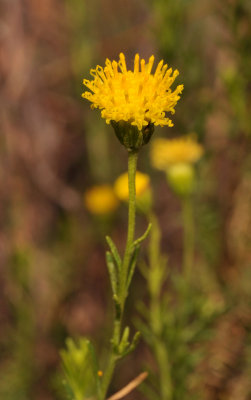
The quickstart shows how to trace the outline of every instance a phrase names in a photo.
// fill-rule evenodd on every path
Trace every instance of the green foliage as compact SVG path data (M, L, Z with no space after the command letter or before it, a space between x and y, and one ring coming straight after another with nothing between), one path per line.
M208 74L208 67L205 56L206 44L202 42L205 37L205 21L206 13L201 6L201 3L194 0L149 0L153 14L154 24L154 35L158 45L158 49L161 57L165 59L171 67L174 65L178 68L184 85L184 91L182 95L182 100L177 108L177 113L178 117L175 122L175 131L180 132L191 132L195 131L200 137L204 135L205 121L211 106L212 100L206 92L210 77Z
M74 333L86 328L83 316L88 318L88 323L98 341L103 342L103 328L99 332L88 313L88 309L103 312L102 301L105 297L106 279L99 279L97 300L89 301L89 293L95 293L97 279L103 275L101 231L107 232L106 220L90 227L81 204L81 195L84 185L113 178L121 168L123 158L110 138L111 131L81 104L81 80L95 62L102 63L105 57L116 58L122 49L131 57L135 51L152 52L180 71L180 81L185 84L183 99L178 105L173 130L163 129L167 135L195 131L199 137L205 136L210 154L203 162L206 170L201 180L201 195L195 207L197 263L192 266L192 285L187 285L179 266L173 265L160 248L161 232L154 220L149 247L149 265L140 261L149 294L149 302L139 304L141 318L137 324L147 344L151 347L158 369L151 372L144 389L147 397L154 399L192 399L200 374L197 369L202 359L207 365L210 377L202 376L207 384L216 365L210 366L210 357L205 358L205 347L214 330L220 337L221 327L213 323L224 307L219 309L213 294L224 300L231 316L232 309L240 309L240 317L233 328L239 337L236 359L226 362L230 377L231 386L223 370L217 394L204 394L211 400L215 398L250 398L249 384L251 371L250 272L250 232L248 198L249 178L244 176L243 166L250 157L251 13L251 0L228 0L221 2L190 0L156 0L124 2L130 16L122 15L118 2L94 0L65 0L57 4L53 0L45 2L21 2L12 14L8 0L1 6L5 20L3 40L3 56L0 61L3 78L3 123L1 139L1 168L3 179L1 194L2 221L1 240L1 332L0 339L1 363L0 400L27 400L38 398L56 398L49 387L57 362L55 355L68 330ZM66 376L65 383L69 399L98 398L102 381L91 343L85 337L75 342L68 338L66 350L62 351ZM122 319L121 300L121 272L123 259L112 239L107 237L109 249L106 256L116 316ZM176 244L172 249L171 259L180 259L182 227L173 212L178 206L168 192L171 208L162 212L166 195L158 186L156 210L171 224L166 230ZM118 337L100 353L108 354L110 350L116 362L134 350L139 338L139 331L134 336L130 328L115 321ZM150 227L141 238L134 240L130 248L126 284L127 295L137 265L141 242L149 232ZM124 233L123 215L116 214L118 249ZM232 388L239 378L240 392L223 392ZM243 198L234 222L237 195ZM138 355L137 366L144 362L144 351ZM243 177L246 182L242 193L238 190ZM245 246L245 251L238 255L238 243ZM137 295L140 280L134 283ZM226 352L223 342L218 348ZM124 313L128 325L130 316ZM146 158L140 166L147 166ZM218 179L218 173L227 177ZM144 5L139 13L138 4Z
M249 109L250 99L250 90L249 90L251 79L251 39L249 29L251 22L251 13L250 2L247 0L236 0L231 2L227 2L218 7L220 18L228 32L230 37L229 40L224 42L223 48L230 51L233 57L233 62L221 71L221 77L225 88L232 113L229 128L230 133L235 134L242 134L250 136L251 132L250 123L251 122Z
M66 342L66 349L62 350L61 353L65 378L65 384L67 391L69 394L69 399L74 400L81 400L90 398L94 399L98 399L99 397L100 386L98 372L98 366L94 349L89 340L85 338L80 338L76 343L69 337Z
M220 235L221 223L221 216L216 204L210 203L209 201L205 202L201 201L198 205L196 209L197 233L196 239L198 246L199 250L203 255L210 268L214 268L217 264L221 250L222 243L222 239Z
M110 253L108 250L106 253L106 262L109 273L111 285L113 293L115 303L119 304L121 301L120 297L121 293L120 291L122 282L121 281L121 277L122 261L116 246L112 239L108 236L106 236L106 240L110 248ZM129 250L130 259L129 262L128 271L126 279L126 290L128 291L135 269L140 248L141 243L146 239L151 229L152 224L150 222L146 230L139 238L134 240Z
M193 398L193 391L191 385L194 372L205 355L203 344L211 336L213 323L219 314L219 310L208 300L207 294L202 292L195 284L194 280L187 281L186 277L181 273L172 272L171 280L167 281L167 262L160 249L160 230L156 218L151 216L153 225L149 249L149 267L144 266L143 272L147 282L150 298L148 308L140 303L139 310L142 317L135 322L142 333L143 337L152 350L155 359L158 367L158 374L155 378L156 385L151 383L145 384L145 394L155 393L155 399L168 400L189 399ZM168 284L168 291L162 292Z
M29 400L31 393L31 389L34 382L36 370L33 364L33 355L35 336L34 311L31 304L31 293L32 291L30 278L31 276L32 254L31 250L26 248L17 248L13 253L11 258L9 274L10 284L12 288L12 295L10 299L14 324L8 328L8 333L1 344L1 348L3 367L1 374L2 378L0 382L0 398L8 400Z

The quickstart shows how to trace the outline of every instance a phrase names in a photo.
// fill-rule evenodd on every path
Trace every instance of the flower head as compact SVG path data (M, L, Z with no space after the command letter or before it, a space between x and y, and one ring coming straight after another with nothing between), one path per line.
M112 187L109 185L103 184L105 185L97 185L92 187L85 192L84 197L84 201L85 205L89 212L96 215L104 215L108 214L112 212L117 208L119 203L117 198Z
M154 56L150 57L148 63L141 59L138 54L135 55L133 71L127 69L124 53L120 53L118 61L106 59L105 67L98 66L90 71L94 79L90 80L84 79L83 83L90 90L85 92L81 95L92 103L91 108L100 108L102 117L109 123L115 124L122 121L126 122L131 126L136 127L138 131L142 131L146 128L151 126L153 132L153 125L168 126L173 126L172 121L165 114L169 112L174 115L177 102L183 89L183 85L178 85L174 91L171 90L171 86L179 73L178 70L172 71L172 68L168 68L167 64L164 65L163 60L159 62L154 73L151 73L154 62ZM145 143L143 139L142 143Z
M116 180L114 184L114 190L118 198L123 201L128 201L129 196L128 185L128 172L121 174ZM136 171L135 185L136 187L136 198L139 198L146 190L150 188L150 180L149 176L138 171Z
M151 157L152 163L155 168L163 170L167 170L170 166L181 163L185 163L192 164L199 160L203 153L203 147L195 141L189 136L184 138L172 139L170 140L161 138L154 141L152 145L151 152Z

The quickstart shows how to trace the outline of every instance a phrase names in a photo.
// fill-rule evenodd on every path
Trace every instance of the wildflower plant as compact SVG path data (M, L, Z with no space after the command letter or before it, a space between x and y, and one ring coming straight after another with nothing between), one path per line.
M94 397L100 400L105 399L112 379L115 367L118 361L134 350L141 333L137 332L131 339L129 326L123 327L123 318L126 301L136 265L141 242L145 239L151 229L151 223L143 235L135 240L135 235L136 191L135 182L138 154L140 148L150 140L154 130L154 126L174 126L167 113L174 114L176 105L184 86L179 84L173 92L171 86L178 75L178 71L168 67L162 60L158 64L153 74L154 55L150 57L147 63L136 54L134 60L134 70L128 70L124 54L120 53L118 62L107 59L104 67L98 66L90 71L93 80L84 79L83 83L89 90L84 92L82 96L91 102L91 107L101 109L101 117L105 119L107 124L111 124L119 141L125 146L128 152L128 215L127 239L123 256L120 255L114 242L108 235L106 239L110 249L106 254L106 261L109 273L113 295L114 307L114 319L110 350L106 364L101 375L97 381L96 392ZM75 362L71 345L63 355L68 365ZM67 384L73 389L73 383L66 375ZM73 399L77 399L76 395L73 390ZM82 390L84 394L88 390Z

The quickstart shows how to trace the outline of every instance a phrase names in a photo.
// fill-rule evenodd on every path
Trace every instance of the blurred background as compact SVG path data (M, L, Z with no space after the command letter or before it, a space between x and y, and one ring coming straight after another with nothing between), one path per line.
M228 310L215 324L214 338L208 342L208 356L198 372L204 399L250 399L251 343L251 118L251 4L249 0L116 0L0 0L0 45L0 130L0 345L0 398L7 400L40 400L65 399L61 384L59 352L68 336L76 337L82 335L94 338L99 350L107 343L112 306L110 290L104 256L106 247L104 234L110 234L122 250L125 241L126 206L122 204L111 216L99 217L91 215L84 205L83 194L90 186L105 183L112 184L119 174L126 170L127 154L117 140L111 128L100 118L99 113L90 110L89 103L81 98L83 77L89 79L89 70L97 64L103 65L106 57L117 60L122 50L131 64L136 52L146 59L153 54L181 72L176 83L184 83L185 89L176 109L173 128L155 129L155 136L170 137L194 132L205 148L205 154L199 168L199 183L196 198L196 257L198 268L206 266L213 281L211 290L217 299L224 299ZM182 230L179 201L166 185L164 174L153 170L149 160L149 149L146 145L140 153L139 170L150 174L154 195L154 208L161 225L163 251L168 254L170 268L179 268L182 249ZM139 373L148 354L143 344L123 364L114 389L118 389ZM128 314L134 315L136 303L140 296L145 296L143 279L137 272L128 306ZM138 215L138 229L141 233L146 225L144 215Z

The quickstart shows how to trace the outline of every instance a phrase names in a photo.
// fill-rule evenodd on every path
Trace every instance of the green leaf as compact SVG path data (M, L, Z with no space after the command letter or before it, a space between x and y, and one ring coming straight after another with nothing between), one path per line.
M138 255L140 247L138 246L137 246L134 251L131 257L130 263L129 266L129 270L127 280L127 290L129 287L131 282L135 269Z
M118 350L118 351L121 356L125 355L129 345L130 344L128 340L130 332L130 328L127 326L126 326L123 333L122 338L119 345Z
M112 290L114 295L118 294L117 293L117 288L118 284L117 279L117 273L112 254L108 251L106 253L106 262L109 273Z
M117 266L120 271L121 268L121 259L118 251L116 246L113 241L109 236L106 236L106 240L110 248L111 252L113 256Z
M137 331L134 336L132 341L131 344L126 352L126 354L128 354L135 350L136 347L141 337L141 333L138 331Z
M149 223L149 224L146 230L142 236L137 239L133 242L132 246L135 247L142 243L148 235L151 229L152 225L152 223Z

